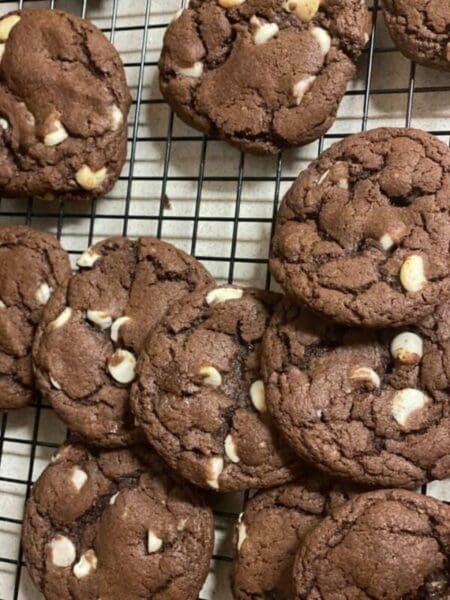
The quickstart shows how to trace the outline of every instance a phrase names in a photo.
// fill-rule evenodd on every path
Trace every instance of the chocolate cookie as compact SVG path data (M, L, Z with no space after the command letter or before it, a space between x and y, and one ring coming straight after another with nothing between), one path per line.
M222 138L243 150L263 154L277 153L289 147L306 144L321 136L331 127L348 82L355 73L355 63L368 40L371 27L369 13L363 0L350 0L191 0L189 8L176 14L165 35L160 65L160 85L163 96L177 114L190 125L208 134Z
M0 195L16 197L39 196L49 200L67 198L85 199L103 195L109 191L119 176L125 159L127 140L127 117L131 102L122 62L117 52L104 35L92 24L71 14L56 10L28 9L9 13L0 20Z
M450 70L450 39L449 35L450 21L450 2L446 0L383 0L383 12L387 26L395 44L405 56L415 62L427 66L446 70Z
M450 297L450 256L448 250L450 242L450 148L426 132L410 129L382 128L349 137L333 146L301 174L283 200L272 245L271 271L284 288L298 300L342 323L368 327L397 326L413 323L434 310L435 306Z
M299 454L313 461L316 466L332 473L371 485L404 487L450 476L450 304L445 305L419 326L396 330L345 329L319 319L308 312L285 302L279 309L264 338L262 361L269 409L282 433Z
M450 507L432 498L402 490L387 490L358 495L336 511L308 534L297 557L294 568L294 576L296 588L295 600L387 600L447 600L450 595L449 561L450 557Z
M233 595L236 600L290 600L294 597L293 580L293 564L301 543L308 531L318 525L331 509L346 502L358 490L333 483L332 481L311 476L297 482L259 493L248 502L237 526L235 539L236 553L233 565L232 578Z
M73 275L65 288L59 290L48 304L37 332L33 352L37 382L40 390L53 406L59 416L75 432L91 443L105 447L126 445L144 437L136 426L129 408L129 389L135 375L136 358L147 334L157 323L172 303L211 281L211 277L200 263L172 245L153 238L140 238L137 242L116 236L103 241L85 251L78 260L79 272Z
M195 600L208 572L214 537L212 512L195 492L171 477L167 468L154 453L146 449L95 452L79 445L62 447L37 481L26 506L22 537L25 559L31 577L48 600L129 600L138 598Z
M0 410L24 407L32 401L34 386L31 355L33 337L44 307L55 289L64 283L70 275L70 266L67 254L52 235L23 226L0 227Z
M137 379L132 391L132 409L152 445L172 467L192 483L222 492L273 486L291 480L294 476L295 459L275 433L266 411L265 395L260 370L260 344L278 295L256 290L210 286L191 295L188 300L176 303L149 337L138 361Z

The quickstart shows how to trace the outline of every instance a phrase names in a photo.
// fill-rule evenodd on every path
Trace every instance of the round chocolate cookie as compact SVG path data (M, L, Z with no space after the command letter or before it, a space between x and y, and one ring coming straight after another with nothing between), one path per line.
M191 295L187 301L182 301L173 306L148 339L138 361L137 378L132 390L132 409L152 445L175 470L192 483L221 492L267 487L287 482L294 478L296 459L274 431L266 411L265 393L260 371L260 345L274 306L279 299L278 295L257 290L209 286Z
M232 578L233 595L236 600L290 600L294 597L293 582L293 564L301 543L308 531L318 525L331 509L344 503L357 492L356 488L335 484L330 480L310 476L294 483L258 493L248 502L237 526L235 538L236 554L233 565Z
M408 58L415 62L431 67L450 71L450 0L383 0L383 12L388 29L398 49Z
M119 600L145 598L157 600L195 600L208 572L214 537L212 512L198 495L185 485L172 478L167 468L153 452L142 448L97 452L78 445L66 445L61 448L34 486L25 511L22 539L26 564L32 579L48 600Z
M314 310L325 314L342 323L369 327L398 326L416 322L422 317L433 312L435 306L450 297L450 203L450 148L426 132L410 129L382 128L349 137L334 145L301 174L283 200L272 245L271 271L288 293Z
M369 14L364 0L191 0L189 8L176 14L165 35L160 65L160 86L164 98L184 121L210 135L222 138L243 150L263 154L278 153L289 147L306 144L321 136L331 127L348 82L356 71L355 63L368 40L371 27Z
M73 275L66 286L54 294L46 309L36 335L33 352L37 384L39 388L68 427L89 442L104 447L126 445L144 437L135 424L129 406L129 388L135 376L136 358L147 334L157 323L172 303L211 281L211 276L196 260L170 244L153 238L144 237L134 241L116 236L103 241L86 250L78 260L79 272Z
M346 329L319 319L308 312L285 302L279 309L264 338L262 361L269 409L282 433L299 454L310 460L318 467L340 476L371 485L407 487L450 476L450 304L444 305L419 326L396 330Z
M0 227L0 410L24 407L32 401L34 386L31 355L33 337L44 307L55 289L66 281L70 275L70 267L68 255L52 235L23 226Z
M431 600L447 600L450 596L450 576L449 572L450 550L450 506L431 498L411 492L399 490L385 490L356 496L343 506L338 508L317 527L308 534L296 559L294 567L295 600Z
M127 140L127 117L131 102L122 62L117 52L104 35L92 24L71 14L56 10L28 9L12 12L0 19L0 195L16 197L38 196L49 200L70 198L85 199L102 195L109 191L119 176L125 159Z

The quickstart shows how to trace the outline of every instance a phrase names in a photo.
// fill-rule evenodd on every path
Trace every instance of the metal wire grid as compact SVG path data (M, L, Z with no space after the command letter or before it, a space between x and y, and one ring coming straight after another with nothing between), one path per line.
M129 159L111 198L92 202L89 206L68 205L57 207L34 200L18 201L0 200L0 223L23 223L54 232L75 260L83 248L99 238L115 233L127 235L151 234L173 241L200 259L220 279L269 286L271 282L267 267L267 250L279 199L301 169L331 143L349 134L379 125L413 125L426 129L448 141L450 131L446 125L450 103L448 76L423 69L407 62L393 48L380 21L378 0L372 5L374 32L364 56L358 80L348 91L336 124L331 131L316 143L278 158L258 159L239 153L184 126L168 110L157 92L154 76L163 33L170 13L187 4L187 0L80 0L12 1L0 0L1 12L31 6L62 8L92 19L118 47L123 56L134 99L129 124ZM65 435L64 429L47 406L38 398L30 409L2 414L0 425L0 600L29 600L41 597L34 589L24 568L19 540L23 505L33 483ZM210 575L201 596L202 600L229 600L228 571L232 553L229 542L232 526L245 501L243 494L218 499L215 509L217 541ZM450 486L445 482L431 484L424 491L446 500L450 500ZM373 103L378 98L382 101L377 110Z

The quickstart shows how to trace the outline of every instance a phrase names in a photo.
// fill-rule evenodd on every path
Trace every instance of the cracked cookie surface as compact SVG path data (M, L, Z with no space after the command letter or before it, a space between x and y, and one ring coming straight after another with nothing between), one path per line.
M49 200L74 198L81 200L103 195L109 191L119 176L126 155L127 133L127 118L131 102L122 62L117 52L101 31L87 21L62 11L41 9L27 9L10 13L0 19L0 195L17 197L38 196Z
M383 12L387 26L395 44L405 56L415 62L431 67L450 71L450 4L449 0L383 0Z
M35 484L26 506L22 538L26 565L32 579L48 600L96 600L103 598L118 600L149 598L156 600L182 599L195 600L208 572L214 537L212 512L197 493L172 478L163 462L149 449L138 447L132 450L93 451L81 445L64 445L57 453Z
M55 293L46 308L34 342L33 355L38 387L70 429L91 443L102 446L117 446L129 444L143 436L136 426L129 407L129 390L135 375L135 364L146 335L156 324L172 303L211 281L211 276L198 261L170 244L154 238L139 238L136 242L119 236L102 241L85 251L78 260L79 272L73 275L66 286Z
M236 528L234 543L236 547L232 573L233 597L237 600L292 600L294 595L293 580L293 564L301 543L308 532L319 524L332 509L344 503L359 490L354 487L335 483L331 480L311 475L303 477L294 483L258 493L248 502Z
M331 127L348 82L354 75L356 61L368 40L371 27L367 6L360 0L328 0L324 1L308 0L311 10L304 14L298 0L245 0L241 2L226 2L219 0L191 0L189 9L178 13L166 32L160 63L160 85L163 96L179 116L190 125L210 135L225 139L243 150L266 154L277 153L289 147L305 144L319 137Z
M31 355L33 338L44 308L56 288L64 283L70 275L70 267L68 255L52 235L23 226L0 227L0 409L8 409L19 408L30 403L33 399L34 383Z
M171 467L192 483L222 492L272 486L286 482L294 478L298 461L278 437L267 414L264 386L261 380L260 365L260 351L261 341L275 304L279 299L279 295L257 290L210 286L191 295L188 300L174 305L149 338L139 358L136 381L132 390L132 409L151 444L162 456Z
M301 456L328 472L370 485L408 487L450 476L450 399L449 394L450 352L450 306L445 304L418 326L392 330L349 329L318 318L307 311L286 301L280 305L264 339L262 355L262 369L265 382L269 410L285 437Z
M449 569L450 507L432 498L410 492L398 490L386 490L356 496L343 506L338 508L317 527L308 534L295 562L294 577L296 584L295 600L386 600L445 600L449 597L450 587Z
M450 204L450 151L447 145L425 132L411 129L383 128L352 136L334 145L301 174L285 197L280 208L272 245L270 266L272 272L285 291L314 310L345 324L371 327L396 326L417 322L420 318L432 312L435 306L450 296Z

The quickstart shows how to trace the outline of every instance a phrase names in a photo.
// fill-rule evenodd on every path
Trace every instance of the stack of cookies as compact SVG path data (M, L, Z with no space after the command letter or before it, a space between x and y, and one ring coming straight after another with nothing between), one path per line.
M249 502L237 531L233 583L235 598L320 599L447 599L450 593L449 556L450 509L447 505L407 490L450 475L450 413L449 390L450 366L450 203L450 152L448 146L423 131L385 128L353 136L331 147L302 173L281 203L272 244L270 269L288 295L279 303L262 342L262 369L267 409L280 435L300 458L322 474L304 474L297 482L259 493Z
M409 129L380 129L350 137L332 147L300 175L281 205L272 246L271 270L289 296L280 306L266 336L263 361L269 408L280 430L298 453L312 460L324 470L364 484L387 486L415 486L450 475L450 407L448 398L450 353L450 252L450 152L447 146L426 132Z
M410 129L379 129L347 138L333 146L301 174L284 199L277 218L269 264L287 295L216 283L199 262L169 244L152 238L109 238L87 249L78 260L79 271L57 283L35 279L35 298L45 295L45 309L36 321L32 354L36 386L71 430L71 441L60 449L35 486L26 509L23 536L26 560L33 578L48 598L139 598L143 589L150 598L195 599L207 573L213 545L212 511L196 487L218 493L257 490L236 526L232 587L235 599L274 598L278 600L447 599L450 592L450 506L410 490L433 480L450 477L450 425L449 402L450 352L449 219L450 149L430 134ZM8 276L10 287L22 267L17 249L15 268ZM6 231L8 252L20 231Z
M131 414L129 396L131 383L135 379L137 357L148 334L173 303L212 283L211 275L196 260L170 244L150 237L132 241L125 238L110 238L86 250L78 260L79 271L71 275L68 255L51 235L22 226L0 228L0 365L0 409L17 409L30 403L39 391L70 429L70 442L61 447L32 490L24 518L23 546L30 575L47 599L94 598L138 598L143 596L166 598L196 598L208 572L214 537L212 512L201 496L187 484L175 476L150 447L144 445L144 435Z
M0 228L0 409L26 407L39 393L69 428L69 436L33 487L26 508L23 531L24 555L31 577L48 600L195 600L207 575L214 539L212 510L205 495L256 490L236 525L232 589L237 600L448 600L450 596L450 506L409 490L450 475L450 149L431 135L413 129L379 129L348 138L332 147L300 175L279 208L269 267L287 295L217 283L197 260L158 238L111 237L90 247L78 259L76 273L71 273L67 254L52 236L24 227ZM359 0L191 0L190 9L177 13L166 35L160 65L162 94L184 120L245 150L268 154L314 140L329 128L371 29L368 8ZM3 195L91 199L111 189L125 159L126 123L130 100L119 56L95 27L59 11L18 11L0 20L3 87L0 92L2 144L0 190ZM386 2L386 13L398 30L402 3ZM32 48L29 64L19 59L26 43Z

